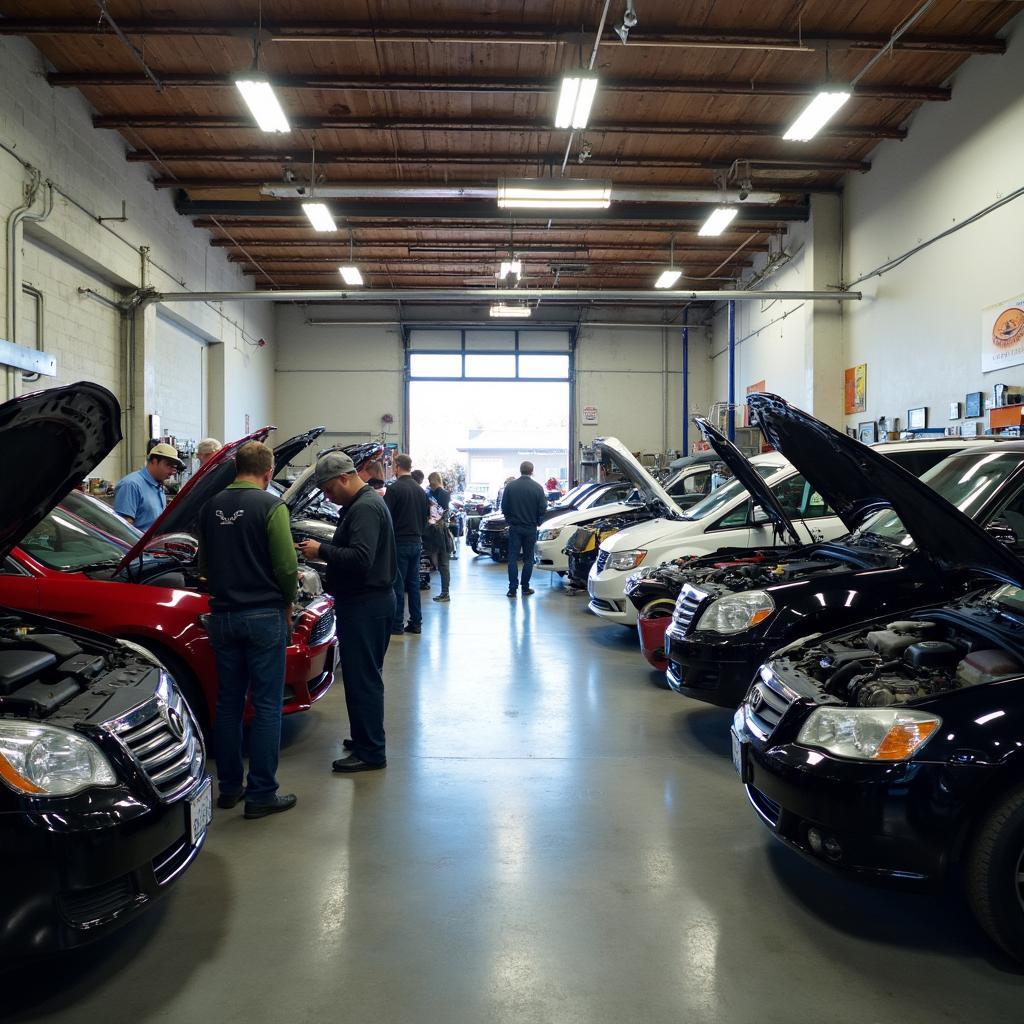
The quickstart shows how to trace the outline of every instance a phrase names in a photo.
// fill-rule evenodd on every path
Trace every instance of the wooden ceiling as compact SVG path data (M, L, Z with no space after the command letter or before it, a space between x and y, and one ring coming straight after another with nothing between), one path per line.
M107 0L105 7L118 29L100 16L101 0L0 0L0 33L28 37L51 63L53 88L78 88L95 109L97 130L118 130L129 145L127 160L149 164L156 189L174 189L179 209L262 288L338 288L337 266L352 255L370 288L492 287L497 263L512 251L525 263L522 287L650 288L673 246L685 288L714 288L734 279L788 221L805 217L808 193L837 190L846 173L869 173L871 152L880 140L904 138L909 117L923 104L948 101L950 76L970 56L997 61L1005 49L996 32L1022 8L1011 0L937 0L860 82L836 120L811 143L784 142L782 134L823 80L853 80L923 0L636 0L637 23L624 46L612 29L621 22L626 0L612 0L593 66L601 81L589 128L571 135L552 127L561 74L589 63L604 3L593 0L359 0L231 0ZM744 203L731 231L713 239L696 235L712 202L614 202L610 210L552 218L500 211L492 198L453 198L451 185L493 185L501 177L558 177L565 176L610 181L618 187L714 190L724 173L732 189L746 181L756 190L780 193L778 203ZM308 183L313 145L321 184L447 186L430 198L387 196L327 200L340 226L337 235L316 234L294 200L268 197L263 186ZM254 126L231 77L252 67L257 34L260 67L270 74L293 128L289 134L264 134Z

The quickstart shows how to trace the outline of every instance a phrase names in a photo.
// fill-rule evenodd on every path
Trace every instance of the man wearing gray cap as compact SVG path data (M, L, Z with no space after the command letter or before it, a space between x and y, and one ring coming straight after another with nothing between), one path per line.
M352 737L343 744L351 753L333 762L334 772L351 773L381 769L386 766L384 715L383 661L389 642L395 603L393 583L397 570L396 546L390 514L380 495L360 478L350 457L341 451L324 454L316 463L315 482L329 499L343 507L336 532L330 544L307 539L298 545L303 557L323 560L327 566L327 590L336 600L341 668Z

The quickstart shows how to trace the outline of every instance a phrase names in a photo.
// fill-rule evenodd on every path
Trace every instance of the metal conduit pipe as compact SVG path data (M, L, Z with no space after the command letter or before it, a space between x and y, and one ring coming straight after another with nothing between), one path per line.
M45 328L44 324L45 312L45 300L44 293L39 289L22 281L21 288L22 292L31 296L36 300L35 346L37 351L44 351ZM20 379L25 382L34 382L40 380L41 374L37 373L23 372Z

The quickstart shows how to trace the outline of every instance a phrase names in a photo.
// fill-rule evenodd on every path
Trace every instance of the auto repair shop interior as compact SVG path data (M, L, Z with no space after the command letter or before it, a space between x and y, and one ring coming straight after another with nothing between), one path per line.
M522 3L247 0L0 0L0 206L4 295L0 613L0 1015L9 1020L379 1021L394 1024L870 1021L1019 1020L1024 940L1024 288L1024 11L1019 0L762 0L526 0ZM402 452L452 498L420 559L421 630L411 609L383 658L387 768L347 776L331 770L350 734L335 604L322 561L302 556L286 656L278 779L296 808L261 821L219 804L210 598L197 544L199 508L235 478L235 453L247 439L267 440L294 540L331 539L344 512L316 487L316 458L333 449L388 484ZM167 510L145 531L115 512L114 484L144 467L153 440L174 448L182 468L155 493ZM525 460L549 502L521 565L500 502ZM443 597L441 550L450 551L450 601ZM223 445L201 466L202 439Z

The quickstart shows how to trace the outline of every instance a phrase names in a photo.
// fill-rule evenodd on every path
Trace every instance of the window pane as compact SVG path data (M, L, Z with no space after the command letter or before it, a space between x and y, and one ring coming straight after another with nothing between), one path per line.
M466 364L466 377L482 377L515 378L515 355L471 355L467 354L465 358Z
M567 378L569 373L569 357L565 355L533 355L521 354L519 358L519 377L524 378Z
M438 378L443 377L462 377L462 356L458 354L411 354L410 359L410 374L414 377Z

